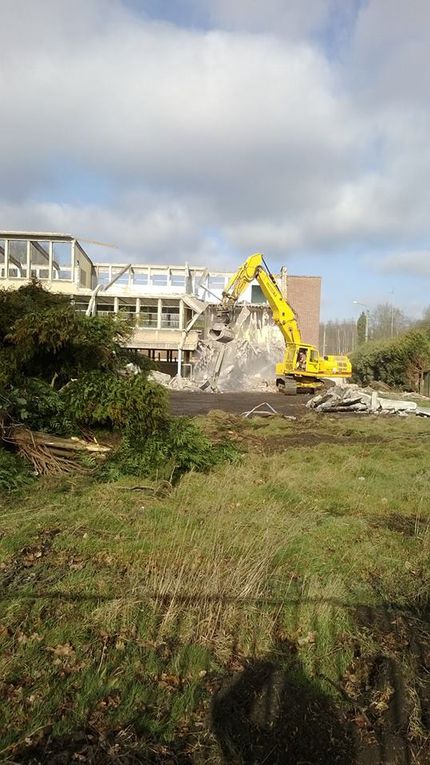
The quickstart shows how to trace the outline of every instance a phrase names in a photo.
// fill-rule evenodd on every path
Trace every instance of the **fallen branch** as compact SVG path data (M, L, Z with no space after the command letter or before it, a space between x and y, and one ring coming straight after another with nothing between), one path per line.
M20 454L32 464L36 472L42 475L51 474L74 473L89 474L93 468L83 464L81 457L86 454L98 459L104 459L111 450L108 446L101 445L95 442L88 442L76 437L66 438L31 430L21 425L15 425L3 430L2 438L6 442L15 446Z

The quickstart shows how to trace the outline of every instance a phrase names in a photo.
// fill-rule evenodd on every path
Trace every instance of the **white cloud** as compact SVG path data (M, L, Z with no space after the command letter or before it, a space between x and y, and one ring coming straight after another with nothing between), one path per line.
M284 257L292 251L340 252L352 244L384 248L394 242L406 249L429 236L430 109L425 82L430 53L423 42L430 12L424 0L372 0L360 7L351 35L351 52L329 59L313 35L353 17L354 3L335 0L282 1L209 0L207 11L216 30L187 29L136 14L120 0L43 0L1 0L0 133L0 213L3 227L66 229L83 236L116 242L130 252L151 253L151 259L194 260L214 256L215 241L223 242L224 252L262 249ZM92 195L84 186L87 177L97 179Z
M397 253L384 257L379 264L380 270L387 273L399 273L411 276L430 276L430 250L424 251L417 251Z

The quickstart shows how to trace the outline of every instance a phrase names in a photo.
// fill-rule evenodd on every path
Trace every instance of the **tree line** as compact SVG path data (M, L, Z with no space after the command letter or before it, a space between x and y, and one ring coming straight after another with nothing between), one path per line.
M411 329L430 328L430 306L425 310L422 317L418 320L411 319L400 309L389 303L383 303L376 306L374 310L368 312L362 311L358 320L352 319L328 321L320 324L319 345L320 352L324 355L333 354L349 354L368 341L386 341L394 339Z

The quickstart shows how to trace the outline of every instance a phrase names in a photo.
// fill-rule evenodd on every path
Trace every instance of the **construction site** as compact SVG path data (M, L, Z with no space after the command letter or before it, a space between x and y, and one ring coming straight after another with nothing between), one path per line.
M430 3L426 0L89 0L0 0L1 50L0 229L0 765L430 765L430 240L429 131Z
M380 346L367 341L351 356L320 354L318 343L321 278L290 275L284 267L274 274L262 252L251 254L230 273L199 266L92 262L81 241L66 234L5 231L0 232L0 515L1 519L0 686L4 763L10 765L66 764L237 765L427 765L430 757L428 596L429 592L428 448L430 399L421 392L430 366L430 338L426 324Z
M232 273L211 270L206 266L179 266L92 262L81 243L72 236L64 234L0 231L0 286L15 289L33 277L48 289L69 297L76 310L91 316L122 316L133 324L133 334L126 344L157 362L157 370L175 379L175 385L181 387L181 380L196 381L196 388L203 383L205 373L213 375L216 364L212 348L208 346L208 333L214 319L214 313ZM271 311L257 281L253 279L238 300L238 311L246 306L241 318L237 341L222 363L222 373L215 386L218 391L263 388L269 383L273 355L282 347L282 339L274 326ZM321 283L320 277L290 275L284 266L276 278L283 295L288 298L297 314L305 342L317 345L319 332ZM238 352L241 359L233 371L231 360Z

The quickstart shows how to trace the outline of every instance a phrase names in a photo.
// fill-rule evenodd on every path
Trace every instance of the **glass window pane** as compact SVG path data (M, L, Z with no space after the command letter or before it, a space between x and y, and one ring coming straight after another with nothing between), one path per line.
M9 240L9 277L16 278L27 278L27 241L23 240Z
M5 274L5 241L2 239L0 239L0 277L4 278Z
M171 278L171 282L172 286L179 287L184 287L185 285L185 275L183 274L172 274Z
M53 278L58 279L72 279L72 242L53 242Z
M100 284L106 285L108 284L110 280L109 271L108 269L104 269L98 268L97 271L97 283Z
M157 328L157 323L158 312L156 306L146 305L141 305L139 323L143 327L150 327Z
M210 275L209 278L209 288L216 289L224 289L225 283L225 277L221 275Z
M136 285L147 285L148 283L148 274L143 272L134 272L133 277L133 284Z
M129 282L129 271L127 271L115 280L115 286L128 286ZM112 279L116 278L114 277L123 269L117 268L118 269L113 268L112 271Z
M179 328L179 306L162 306L162 310L161 325L164 328Z
M151 277L151 282L153 286L159 286L157 287L167 286L167 274L152 274Z
M49 243L45 241L31 241L30 246L30 264L31 276L40 279L45 279L49 278Z

